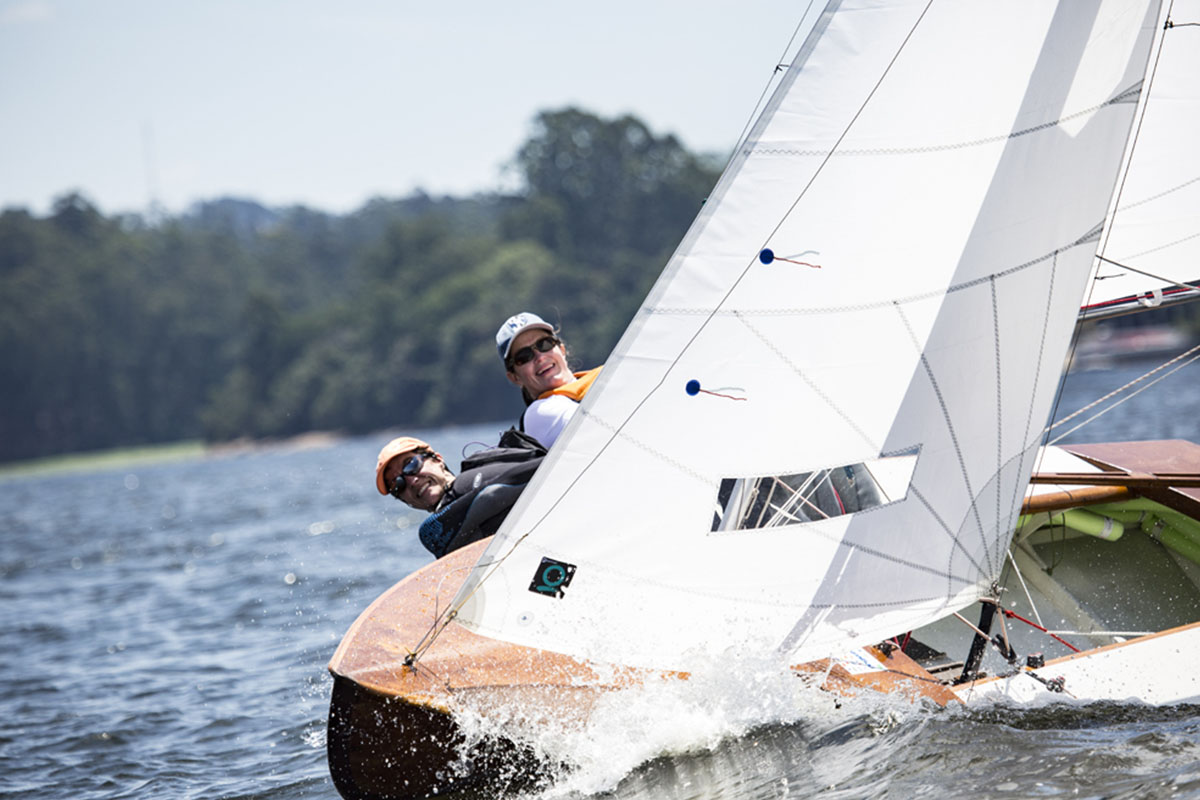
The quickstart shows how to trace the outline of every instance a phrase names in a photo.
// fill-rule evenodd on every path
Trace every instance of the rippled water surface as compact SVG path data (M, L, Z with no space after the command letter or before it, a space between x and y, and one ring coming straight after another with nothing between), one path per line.
M117 467L0 479L0 797L141 798L336 798L324 760L325 717L331 683L324 667L350 623L382 590L429 559L414 537L418 517L373 492L373 463L384 435ZM879 698L835 703L829 695L747 682L745 675L717 670L711 682L677 696L660 695L617 710L572 745L581 768L541 793L547 797L684 798L881 797L1200 797L1200 709L1097 706L1021 712L918 709ZM1074 440L1200 437L1200 391L1194 366L1070 437ZM1133 368L1077 374L1069 381L1061 416L1141 373ZM427 432L426 437L454 462L467 441L494 441L502 425Z

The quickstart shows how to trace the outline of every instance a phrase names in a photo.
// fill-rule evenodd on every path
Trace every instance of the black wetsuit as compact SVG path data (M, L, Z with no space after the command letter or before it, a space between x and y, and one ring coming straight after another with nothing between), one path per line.
M462 473L453 480L438 507L419 527L419 536L422 544L437 557L494 534L540 464L546 450L532 438L511 429L501 437L499 446L479 452L464 460Z

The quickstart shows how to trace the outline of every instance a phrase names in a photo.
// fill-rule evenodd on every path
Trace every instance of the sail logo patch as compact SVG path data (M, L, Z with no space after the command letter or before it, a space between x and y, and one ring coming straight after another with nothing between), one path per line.
M543 558L528 589L532 592L560 598L564 596L565 590L569 585L576 569L575 565L569 564L545 557Z

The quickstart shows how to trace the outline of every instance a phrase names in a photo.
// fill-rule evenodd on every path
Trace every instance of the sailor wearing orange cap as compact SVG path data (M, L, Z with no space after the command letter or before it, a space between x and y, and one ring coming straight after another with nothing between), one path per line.
M540 464L546 448L515 430L509 430L501 438L499 446L481 451L463 460L462 474L456 477L439 454L425 441L412 437L399 437L388 442L379 453L376 469L376 487L380 494L389 494L411 507L432 512L420 526L419 536L422 543L436 558L494 533Z

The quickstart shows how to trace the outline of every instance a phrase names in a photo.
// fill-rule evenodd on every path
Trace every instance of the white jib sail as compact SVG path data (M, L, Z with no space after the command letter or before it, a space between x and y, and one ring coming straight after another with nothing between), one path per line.
M1200 134L1200 0L1176 0L1170 4L1170 19L1179 26L1168 31L1150 69L1153 79L1142 120L1138 124L1128 177L1123 183L1103 256L1097 263L1094 283L1085 298L1085 311L1101 312L1112 307L1152 308L1173 297L1196 295L1179 289L1180 283L1195 283L1200 277L1200 148L1195 147Z
M733 647L803 661L903 632L968 605L997 579L1084 290L1159 23L1157 2L1027 2L833 2L827 7L570 425L458 595L458 621L486 636L611 663L678 670Z

